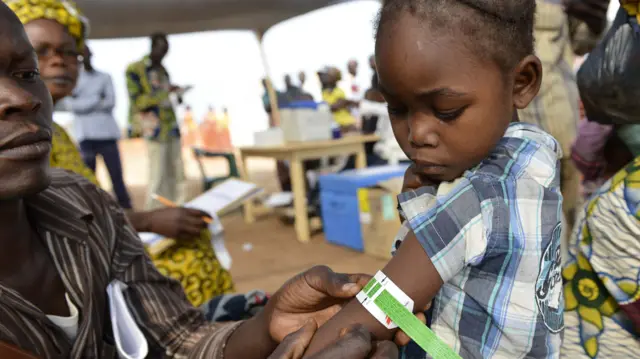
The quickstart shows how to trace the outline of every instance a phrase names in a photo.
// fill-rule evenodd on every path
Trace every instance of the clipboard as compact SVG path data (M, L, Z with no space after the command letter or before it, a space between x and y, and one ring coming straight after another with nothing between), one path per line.
M263 193L264 189L255 184L237 179L231 178L210 189L184 205L184 207L202 210L216 217L226 214L238 208L248 201L252 200ZM139 233L140 238L147 248L148 253L152 256L156 256L175 244L174 239L168 239L154 233Z

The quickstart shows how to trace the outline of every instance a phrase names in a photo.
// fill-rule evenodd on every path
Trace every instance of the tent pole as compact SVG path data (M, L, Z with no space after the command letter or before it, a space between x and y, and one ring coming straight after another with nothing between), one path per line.
M267 92L271 109L270 120L269 127L276 127L280 125L280 113L278 105L278 101L277 96L272 84L270 73L270 69L266 54L264 47L263 39L264 31L255 31L259 44L261 57L266 74L265 78L266 82Z

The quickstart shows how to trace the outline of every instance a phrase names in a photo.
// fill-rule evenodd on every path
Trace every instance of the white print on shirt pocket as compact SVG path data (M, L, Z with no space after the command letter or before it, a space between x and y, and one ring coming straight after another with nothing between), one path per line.
M564 325L563 314L565 305L563 291L561 269L561 246L560 248L562 227L559 223L552 233L552 237L541 258L539 274L536 283L536 300L542 316L545 326L553 333L557 333L564 329Z

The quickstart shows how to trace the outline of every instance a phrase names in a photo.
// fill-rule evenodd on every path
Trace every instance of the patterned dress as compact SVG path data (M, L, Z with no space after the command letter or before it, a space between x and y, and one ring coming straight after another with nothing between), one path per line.
M640 352L639 330L640 326L640 156L630 164L619 172L594 195L580 215L577 225L569 244L568 262L563 271L565 302L565 334L562 352L562 358L635 358Z
M164 275L180 281L190 302L195 306L201 306L216 296L234 292L234 286L229 272L222 268L213 250L211 243L211 235L209 231L203 231L200 237L189 241L182 241L178 244L152 257L153 262L159 271ZM68 170L80 174L95 184L99 186L95 175L84 163L76 147L64 129L58 125L54 123L53 147L50 159L51 166Z

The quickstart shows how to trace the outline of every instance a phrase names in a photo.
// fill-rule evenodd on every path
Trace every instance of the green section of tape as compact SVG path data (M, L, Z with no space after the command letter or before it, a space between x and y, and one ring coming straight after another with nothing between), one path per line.
M368 293L368 297L371 298L382 288L381 284L377 283L372 290Z
M377 283L378 282L374 279L371 279L362 290L364 293L368 293L369 291L373 286L373 285Z
M392 296L387 290L385 290L373 301L377 306L414 341L434 359L461 359L461 357L457 354L446 344L441 340L425 325L414 315Z

